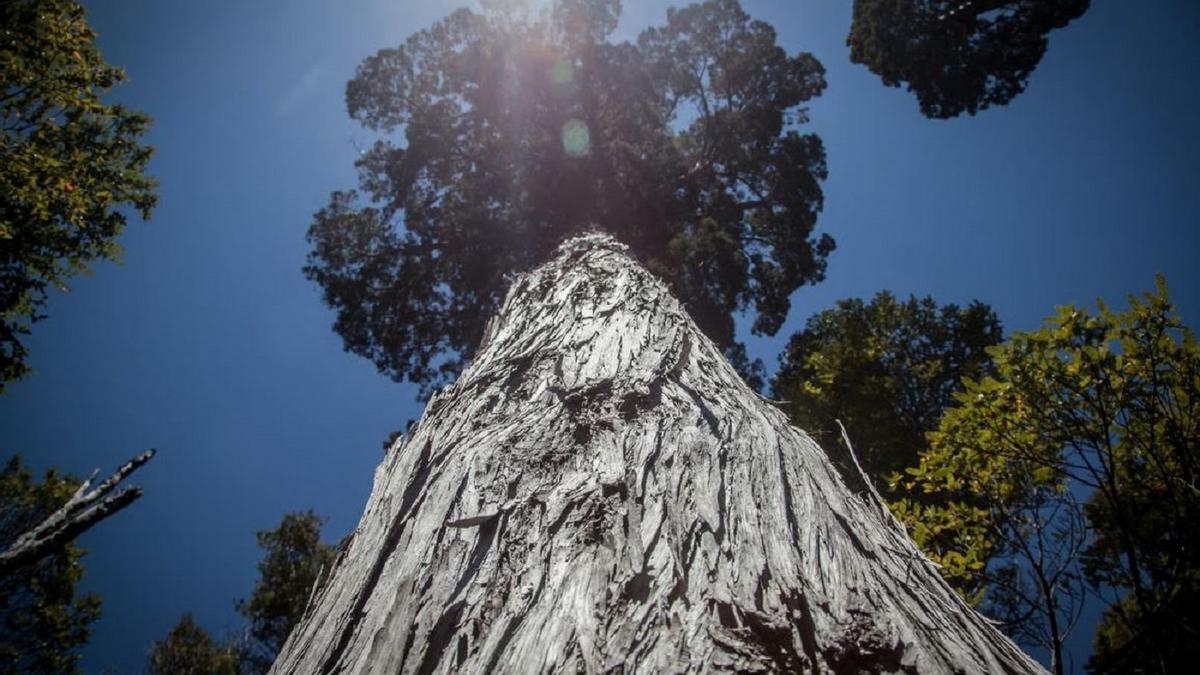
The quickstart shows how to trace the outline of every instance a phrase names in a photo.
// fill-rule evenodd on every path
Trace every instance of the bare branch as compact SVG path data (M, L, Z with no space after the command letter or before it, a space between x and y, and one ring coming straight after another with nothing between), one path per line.
M65 504L32 529L19 536L6 551L0 554L0 578L20 567L40 559L74 539L91 527L137 500L142 494L141 487L128 487L109 495L118 484L152 458L157 450L151 449L128 461L94 489L88 490L92 481L98 473L98 469L79 488Z

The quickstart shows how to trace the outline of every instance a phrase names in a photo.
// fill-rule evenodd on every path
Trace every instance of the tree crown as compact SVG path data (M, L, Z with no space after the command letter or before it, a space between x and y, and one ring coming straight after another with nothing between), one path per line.
M803 329L791 337L772 388L795 424L821 438L823 446L832 450L842 446L835 422L838 418L847 426L863 469L878 485L887 485L892 475L914 465L925 446L925 434L935 428L944 409L951 405L964 377L979 377L990 371L991 359L985 350L1001 341L1001 325L991 308L977 301L963 308L953 304L939 305L931 298L901 300L885 290L868 302L856 298L839 301L835 307L811 316ZM861 479L840 453L834 457L844 476L855 485Z
M0 42L0 300L0 388L30 371L21 339L39 319L50 288L65 289L68 278L87 271L92 261L119 258L120 248L114 240L127 223L123 207L131 207L147 219L156 202L155 181L144 173L153 150L138 143L151 123L146 115L102 102L103 94L126 78L123 71L106 63L95 44L96 33L87 25L83 8L70 0L11 0L0 4L0 24L6 37Z
M1075 306L1061 306L1040 330L1018 333L990 351L996 368L991 376L968 381L955 406L945 414L917 468L909 471L909 484L916 490L942 497L938 506L910 511L906 521L939 542L943 560L966 580L987 580L994 556L1005 554L980 536L1015 524L1028 527L1039 510L1027 508L1031 499L1087 493L1084 511L1090 532L1079 558L1085 578L1094 589L1118 589L1126 595L1109 608L1098 631L1097 651L1088 667L1103 672L1125 672L1134 664L1145 664L1149 672L1171 672L1195 657L1194 622L1185 609L1200 590L1200 534L1194 524L1200 516L1200 497L1194 487L1200 480L1200 347L1169 302L1165 281L1160 277L1154 291L1130 299L1129 309L1117 313L1101 302L1095 312Z
M679 294L698 323L748 371L748 360L734 336L733 312L752 308L755 332L774 333L786 317L792 290L821 279L833 240L813 233L826 172L823 146L817 136L799 131L806 119L804 105L825 87L823 67L809 54L787 55L769 24L749 19L735 0L713 0L668 12L666 25L644 31L635 43L608 42L621 8L616 0L562 0L538 12L518 2L488 2L482 14L463 9L364 61L345 90L349 115L384 136L359 158L359 190L335 192L308 232L313 248L304 272L321 286L347 350L371 358L383 373L432 387L455 374L472 354L513 273L531 269L567 237L593 228L613 233Z
M1085 12L1091 0L855 0L851 30L847 39L853 62L864 64L890 87L903 83L917 96L922 114L932 118L953 118L965 112L972 115L993 105L1004 105L1023 91L1029 77L1045 53L1049 31L1062 27Z
M265 672L302 616L313 589L321 574L329 575L334 557L334 549L320 540L321 518L311 511L286 514L276 528L258 532L256 538L265 555L258 565L260 576L249 599L237 601L236 607L250 622L249 633L251 640L244 656L250 667L258 666Z

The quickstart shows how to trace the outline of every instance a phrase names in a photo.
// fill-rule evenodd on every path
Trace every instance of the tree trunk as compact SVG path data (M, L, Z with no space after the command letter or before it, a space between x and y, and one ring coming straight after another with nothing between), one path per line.
M516 280L468 370L431 400L419 424L393 448L379 468L365 513L272 669L273 673L379 672L670 672L724 670L771 672L1045 672L957 597L879 502L849 492L822 450L779 411L751 391L660 282L630 258L624 247L605 235L587 235L564 243L553 261Z

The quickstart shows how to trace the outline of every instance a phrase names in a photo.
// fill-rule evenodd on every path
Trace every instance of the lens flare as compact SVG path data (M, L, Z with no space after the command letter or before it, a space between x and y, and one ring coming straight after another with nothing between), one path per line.
M571 61L564 59L557 59L551 67L550 72L551 79L555 84L562 85L570 84L574 79L574 65Z
M590 136L587 124L581 120L573 118L565 123L562 130L562 142L564 150L569 157L584 157L590 154Z

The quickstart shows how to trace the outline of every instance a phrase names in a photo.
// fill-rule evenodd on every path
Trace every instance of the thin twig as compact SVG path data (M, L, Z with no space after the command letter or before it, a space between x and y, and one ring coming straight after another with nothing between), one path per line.
M860 464L854 451L846 430L840 419L834 419L840 429L842 438L845 443L851 459L858 473L867 487L877 506L885 515L885 519L907 538L908 534L907 529L900 523L874 486L872 481Z

